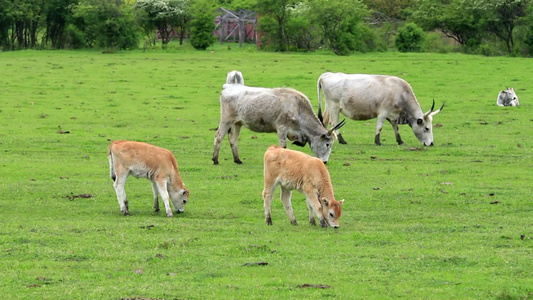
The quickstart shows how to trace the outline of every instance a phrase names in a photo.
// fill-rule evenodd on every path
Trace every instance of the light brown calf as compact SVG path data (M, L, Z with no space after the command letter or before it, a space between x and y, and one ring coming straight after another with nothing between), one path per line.
M297 190L303 193L306 197L306 201L309 211L309 222L315 226L315 215L317 216L322 227L326 227L326 224L335 228L339 228L339 218L341 215L341 205L345 200L335 201L334 194L329 173L323 162L319 159L301 152L285 149L275 145L269 147L265 153L264 158L264 188L263 192L265 219L267 225L272 225L271 214L271 207L273 192L278 184L281 188L281 200L292 224L297 226L297 223L293 213L291 201L292 190Z
M171 200L175 209L179 213L184 212L184 207L188 200L189 192L185 187L180 177L176 159L170 151L146 143L130 141L116 141L111 143L108 149L108 155L110 170L110 175L114 182L114 187L121 210L124 215L129 215L128 204L124 188L125 182L130 174L137 178L146 178L151 180L153 193L154 206L155 212L159 211L158 193L160 194L165 206L166 213L169 218L173 216L169 201Z

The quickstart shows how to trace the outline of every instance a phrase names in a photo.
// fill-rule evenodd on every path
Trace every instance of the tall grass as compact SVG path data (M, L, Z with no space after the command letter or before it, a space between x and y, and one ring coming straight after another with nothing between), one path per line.
M133 51L107 55L91 51L25 51L0 53L0 289L3 299L103 298L164 299L377 298L531 299L533 284L532 128L531 79L533 65L529 59L445 54L376 53L341 57L321 53L287 54L257 52L252 48L217 46L204 53L178 47L164 50ZM243 72L247 85L268 87L291 86L307 94L316 110L316 79L325 71L398 75L410 82L424 111L429 109L433 98L438 106L446 100L444 110L434 118L435 147L423 148L406 125L399 129L407 145L397 147L391 126L385 126L381 134L383 147L373 145L375 121L349 121L341 130L348 145L335 144L328 165L338 200L345 198L339 231L308 226L304 195L293 193L293 205L299 226L291 226L279 200L275 201L272 210L273 227L264 223L262 200L262 155L268 146L277 142L276 134L261 134L242 129L239 147L243 165L234 165L227 139L222 144L219 167L212 165L213 136L219 120L218 96L228 71L236 69ZM178 159L181 175L191 194L185 213L171 218L152 211L150 182L130 178L126 184L131 216L122 217L109 176L106 149L111 140L126 139L148 142L171 150ZM521 107L496 107L497 91L513 85L520 99ZM311 154L310 148L289 147Z

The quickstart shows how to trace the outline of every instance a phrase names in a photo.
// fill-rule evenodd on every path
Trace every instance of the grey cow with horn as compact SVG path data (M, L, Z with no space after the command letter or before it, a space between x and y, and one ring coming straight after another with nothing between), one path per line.
M317 82L318 102L319 107L318 116L325 126L329 124L335 124L338 120L340 111L349 118L355 120L365 120L377 118L375 137L375 145L381 145L380 134L385 120L389 121L395 132L396 140L399 145L404 144L398 132L398 124L409 124L418 140L425 146L433 146L432 118L441 111L444 105L434 112L434 101L430 110L424 113L421 108L410 85L404 80L398 77L383 75L354 74L334 73L322 73ZM326 104L323 117L322 115L321 90L323 90ZM342 135L338 133L339 143L347 144Z
M215 165L219 163L219 151L222 140L227 133L233 155L234 163L242 164L238 154L237 143L242 125L254 132L277 132L279 146L286 148L287 138L296 145L304 147L308 142L314 154L325 163L328 161L335 138L334 131L344 125L344 121L327 130L322 124L314 113L309 99L302 93L296 90L288 88L269 88L251 87L240 84L225 84L220 96L221 119L214 140L214 150L212 159Z

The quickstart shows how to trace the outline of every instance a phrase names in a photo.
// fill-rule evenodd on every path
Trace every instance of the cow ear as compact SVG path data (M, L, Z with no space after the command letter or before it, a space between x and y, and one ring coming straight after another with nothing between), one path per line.
M189 193L190 192L186 189L184 189L181 191L181 195L188 195Z
M329 206L329 203L325 197L321 199L322 205L326 206L325 207Z
M421 126L422 124L423 126L423 119L419 118L417 120L417 124Z
M328 136L326 134L322 134L320 138L320 141L324 141L328 139Z
M343 199L337 202L340 204L343 204L345 200Z

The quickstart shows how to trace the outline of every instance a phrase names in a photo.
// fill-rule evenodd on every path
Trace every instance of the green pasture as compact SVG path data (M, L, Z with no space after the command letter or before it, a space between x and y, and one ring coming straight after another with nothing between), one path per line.
M223 46L203 52L180 48L102 54L97 51L24 51L0 53L0 299L369 299L392 298L417 299L533 299L533 63L531 59L444 54L371 53L341 57L326 53L263 53L249 47ZM335 144L328 165L338 200L345 199L339 230L309 226L304 196L295 191L292 201L299 226L291 226L277 195L272 210L273 227L265 225L262 198L262 156L267 147L278 142L275 134L255 133L243 128L239 143L242 165L234 165L227 137L222 143L219 166L212 165L213 138L219 119L219 94L228 71L242 70L247 86L292 87L306 93L317 112L316 80L323 71L396 75L408 80L425 112L434 99L438 108L445 101L445 108L434 119L435 147L422 147L408 126L399 127L405 145L396 145L393 130L387 122L381 134L383 146L374 146L375 121L350 121L341 129L348 145ZM152 210L151 186L147 180L130 178L126 184L131 216L121 215L110 177L106 151L110 141L119 139L145 141L171 150L178 159L181 176L191 194L185 213L169 218ZM496 107L497 93L509 85L516 89L521 107ZM288 146L312 154L309 147Z

